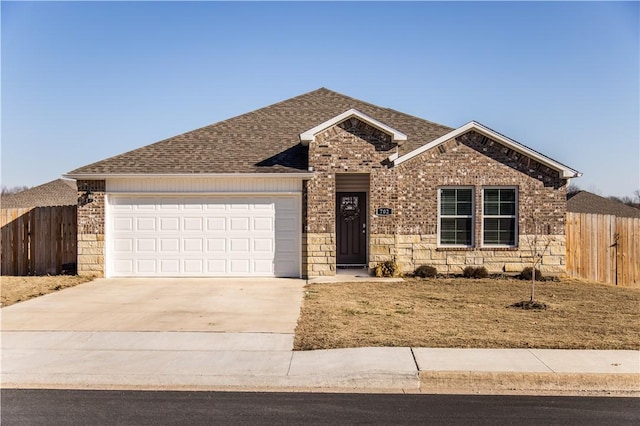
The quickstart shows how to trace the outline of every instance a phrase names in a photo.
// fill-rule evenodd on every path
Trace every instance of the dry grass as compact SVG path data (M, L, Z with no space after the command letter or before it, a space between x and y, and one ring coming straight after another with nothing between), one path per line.
M26 276L22 277L14 276L4 276L0 277L1 306L3 307L11 305L15 303L44 295L65 288L74 286L91 280L92 278L86 277L63 275L58 276Z
M295 349L300 350L376 346L487 348L640 349L640 289L616 287L575 281L549 282L538 283L536 287L536 299L547 304L547 310L524 310L507 306L529 298L530 283L512 279L452 279L414 279L399 283L345 283L308 285L296 332Z

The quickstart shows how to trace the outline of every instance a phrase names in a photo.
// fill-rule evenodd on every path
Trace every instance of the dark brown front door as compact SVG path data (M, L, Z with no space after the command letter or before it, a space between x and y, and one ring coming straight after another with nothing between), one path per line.
M366 247L367 235L366 224L367 212L366 193L362 192L338 192L336 196L337 265L366 265Z

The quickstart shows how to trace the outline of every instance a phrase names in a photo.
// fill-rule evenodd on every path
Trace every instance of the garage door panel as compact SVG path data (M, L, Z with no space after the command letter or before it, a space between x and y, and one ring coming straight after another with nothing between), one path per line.
M152 217L137 217L135 223L136 223L135 230L136 231L156 231L156 219Z
M226 239L224 238L210 238L208 239L207 240L207 250L208 252L217 253L222 253L226 252Z
M274 247L273 246L273 239L271 238L254 238L253 241L253 251L256 252L270 253L273 252Z
M114 241L114 251L117 253L131 253L133 250L133 239L131 238L115 238Z
M122 231L129 232L133 231L133 219L131 218L116 218L116 220L114 220L114 230L117 231Z
M230 217L229 220L229 231L234 232L245 231L249 231L249 225L250 221L249 217Z
M180 272L180 259L176 258L168 258L164 259L159 259L159 272L162 274L176 274Z
M224 217L207 217L206 227L206 231L217 231L217 232L226 230L226 218Z
M156 240L155 238L140 238L136 240L136 250L138 253L147 252L154 253L157 251Z
M253 260L253 272L257 274L269 275L273 274L273 261L269 259L263 259L265 260L258 259Z
M269 232L273 231L273 219L270 217L254 217L253 220L253 224L252 229L256 231L269 231Z
M203 250L203 240L200 238L184 238L183 241L183 249L185 253L193 252L196 253L201 253Z
M186 231L196 231L200 232L203 231L203 218L199 217L185 217L183 220L183 230Z
M180 230L179 225L181 220L177 217L172 217L174 216L170 217L161 217L159 218L160 226L160 230L161 232L166 231L178 231Z
M251 271L250 266L251 260L243 258L241 259L229 259L229 271L227 271L231 274L236 274L240 275L245 274L249 275Z
M133 260L129 259L119 259L114 262L114 267L116 274L130 275L135 273L133 266L134 264Z
M124 276L299 276L299 198L290 196L266 198L210 197L157 197L148 199L129 197L113 196L109 205L109 229L108 242L110 261L108 275Z
M233 254L240 253L249 253L250 240L247 236L246 238L233 238L229 239L229 253Z
M180 248L180 239L176 237L177 238L159 238L159 253L175 253L179 252Z
M158 262L154 259L138 259L136 263L136 272L140 274L154 274L154 275L158 272L157 267Z
M227 274L227 261L224 259L207 259L207 273L214 276L222 276Z
M187 274L193 274L200 275L204 272L204 268L203 267L204 261L200 259L190 259L184 261L184 272Z

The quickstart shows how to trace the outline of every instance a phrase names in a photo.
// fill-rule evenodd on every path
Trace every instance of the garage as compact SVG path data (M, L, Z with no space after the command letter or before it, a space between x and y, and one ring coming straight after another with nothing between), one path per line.
M204 196L115 195L108 195L106 222L106 260L107 277L176 277L180 276L203 277L227 276L300 277L300 197L291 195L219 196L212 195Z

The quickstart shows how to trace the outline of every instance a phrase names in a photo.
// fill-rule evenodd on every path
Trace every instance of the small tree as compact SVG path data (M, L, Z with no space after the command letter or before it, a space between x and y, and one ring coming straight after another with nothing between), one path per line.
M531 251L531 282L530 301L534 302L535 298L536 272L537 268L542 262L543 256L549 247L552 241L551 237L547 236L546 240L544 244L540 244L541 237L536 217L532 215L531 220L531 225L530 233L527 237L527 244Z

